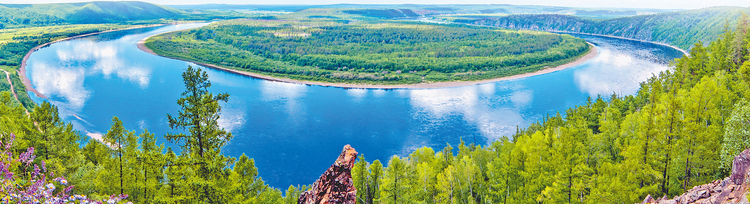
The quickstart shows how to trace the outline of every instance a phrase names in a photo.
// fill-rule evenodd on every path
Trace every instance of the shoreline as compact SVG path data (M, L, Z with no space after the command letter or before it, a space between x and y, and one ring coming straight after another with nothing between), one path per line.
M28 115L30 114L28 110L25 106L24 108L23 105L19 99L17 94L14 88L14 86L11 79L9 72L2 70L5 74L8 82L10 86L11 92L16 101L20 104L21 104L24 109L25 113Z
M690 56L689 52L676 46L660 42L650 41L646 40L642 40L631 38L617 36L600 34L584 33L580 32L560 31L555 30L551 30L549 31L544 31L547 32L563 33L572 34L588 35L593 36L604 37L620 39L625 40L635 41L644 43L648 43L660 45L672 48L681 52L686 56Z
M594 45L588 42L590 48L589 52L574 61L561 65L532 72L497 78L474 81L455 81L447 82L425 83L412 84L390 85L356 84L337 83L325 82L307 81L276 77L250 72L231 69L225 67L188 60L159 55L145 45L146 40L155 35L139 40L137 46L141 51L158 56L187 62L214 69L264 80L288 83L308 85L313 85L327 87L347 88L366 89L421 89L444 88L465 86L482 84L523 78L550 73L566 69L583 63L597 56L599 52Z
M686 56L690 56L688 51L672 45L665 43L653 41L643 40L632 38L601 34L588 33L578 32L566 31L562 31L554 29L526 29L510 28L498 26L493 26L477 24L463 23L454 23L459 24L484 27L501 28L519 30L529 30L547 32L556 33L573 34L588 35L593 36L613 38L640 42L660 45L672 48L681 52ZM437 24L441 22L436 21Z
M26 76L26 71L27 61L32 53L42 48L50 45L56 43L64 41L76 39L111 32L128 30L162 26L170 24L152 24L154 25L139 26L135 26L119 29L114 29L78 35L65 38L42 44L35 47L25 54L23 58L20 66L17 72L19 76L27 91L31 91L41 98L48 99L46 96L38 92L32 85L30 80Z

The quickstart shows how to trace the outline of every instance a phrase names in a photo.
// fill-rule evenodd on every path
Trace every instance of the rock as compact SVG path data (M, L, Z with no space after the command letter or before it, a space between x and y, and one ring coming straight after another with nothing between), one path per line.
M355 204L357 191L354 187L351 175L351 170L354 165L357 154L356 150L349 145L345 145L341 153L332 166L327 169L315 183L314 182L309 191L303 192L298 200L298 204Z
M734 159L733 164L732 174L728 177L722 180L715 180L710 183L697 186L694 187L683 194L675 197L671 200L667 200L666 196L656 200L650 195L647 196L642 203L677 204L700 203L720 204L727 203L746 203L748 200L745 193L750 189L750 181L746 185L745 181L750 179L747 174L750 173L750 149L744 151Z
M678 204L677 201L673 200L664 200L660 202L658 203L660 204Z
M748 171L748 167L750 167L750 149L746 150L745 150L735 157L733 161L733 166L732 173L730 177L730 181L734 182L734 184L738 185L742 185L745 181L745 177Z
M648 195L643 201L641 204L643 204L656 203L656 202L651 195Z

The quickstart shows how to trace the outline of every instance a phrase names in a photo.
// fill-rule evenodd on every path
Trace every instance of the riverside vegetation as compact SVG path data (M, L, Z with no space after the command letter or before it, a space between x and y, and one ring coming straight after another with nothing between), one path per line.
M351 171L359 203L635 203L649 194L657 197L678 195L697 185L728 176L733 156L750 146L746 133L750 119L750 103L746 100L750 94L750 30L745 21L740 23L735 31L729 30L705 47L697 43L689 55L676 60L673 68L643 82L637 94L629 96L612 96L607 100L599 98L533 124L509 137L504 137L486 146L459 144L456 152L450 145L439 151L424 147L413 152L407 157L394 156L385 164L377 160L370 163L361 155ZM186 130L181 134L165 136L172 142L178 142L181 148L180 154L155 142L155 136L146 130L139 134L125 129L117 118L113 118L112 127L104 137L105 142L89 140L59 118L55 107L45 103L35 108L29 118L18 104L12 103L8 92L0 97L0 128L4 145L12 133L17 134L11 150L15 154L33 146L35 156L46 162L47 170L65 178L72 185L71 194L82 194L95 199L104 199L112 195L127 194L127 199L134 202L173 203L294 203L304 187L290 186L283 198L280 190L264 185L252 160L245 156L231 158L221 154L221 148L232 136L217 126L219 102L227 99L225 94L212 95L208 90L210 85L204 72L189 67L183 75L187 89L178 102L182 107L178 115L169 117L171 127ZM26 177L29 170L16 163L8 167L20 177ZM30 185L19 179L11 181L21 186Z
M678 195L694 186L727 176L731 167L731 159L742 150L750 147L746 132L750 127L750 102L746 101L750 93L750 38L747 18L742 18L733 29L727 29L708 45L695 44L689 55L676 60L672 68L642 83L637 94L630 96L613 95L606 100L600 97L533 124L509 137L504 137L486 146L458 144L456 152L450 145L439 151L422 147L406 157L394 156L385 164L377 160L368 162L362 154L352 171L359 203L636 203L649 194L657 197ZM176 133L164 137L182 147L179 153L156 143L156 136L144 130L140 133L125 129L117 118L113 118L111 128L101 141L89 139L61 120L55 107L47 103L35 105L30 114L6 92L0 94L0 141L9 147L2 150L22 157L2 156L3 185L25 189L45 184L44 191L54 195L84 195L93 200L119 199L127 195L126 200L138 203L295 203L305 186L290 186L282 197L281 190L264 185L253 160L245 156L234 158L223 155L220 148L232 139L230 134L217 126L220 101L228 100L226 95L209 93L210 83L202 70L188 68L183 75L186 89L178 103L183 108L169 120ZM48 187L45 182L32 182L42 171L34 170L34 165L62 179L54 179L55 184L74 186L63 188ZM1 191L1 199L20 199L8 191Z
M143 2L92 2L88 3L52 4L0 4L0 69L8 72L12 82L14 90L18 95L18 101L27 109L32 109L35 105L26 93L26 88L16 72L19 68L25 55L35 47L47 43L66 38L80 35L116 29L122 29L137 26L171 23L179 21L204 20L234 18L255 16L255 14L248 14L226 11L204 11L200 13L191 13ZM0 91L10 91L11 86L5 78L5 74L0 72Z
M195 29L164 34L149 38L145 45L159 55L221 66L237 70L300 80L341 83L388 84L411 84L428 82L460 81L490 79L532 72L574 61L592 49L584 40L565 35L531 31L519 31L458 25L439 25L414 22L333 20L327 19L296 21L282 20L244 20L226 21Z
M552 31L577 32L581 33L607 35L669 44L686 50L691 48L697 42L707 43L716 40L723 31L726 24L732 30L743 13L750 13L750 9L741 7L713 7L701 9L624 17L600 19L595 19L563 14L531 14L486 16L476 15L459 15L436 17L441 20L462 23L520 29Z

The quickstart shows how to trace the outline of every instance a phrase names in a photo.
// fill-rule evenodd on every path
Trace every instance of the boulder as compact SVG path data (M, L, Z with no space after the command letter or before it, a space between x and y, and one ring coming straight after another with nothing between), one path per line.
M358 153L350 145L346 145L341 153L332 166L325 171L318 180L316 180L308 191L302 193L297 204L356 204L356 193L357 191L353 185L353 181L351 175L351 170L354 165Z
M741 185L745 182L745 178L749 169L750 165L750 149L742 151L738 156L737 155L733 161L733 166L732 173L730 177L730 181L737 185Z
M746 183L750 178L748 174L750 170L750 149L748 149L736 156L733 162L732 174L728 177L722 180L716 180L710 183L696 186L681 195L677 196L670 200L665 197L660 198L656 200L650 195L647 196L642 203L659 204L677 204L700 203L722 204L727 203L747 203L748 201L746 193L750 187L750 182Z

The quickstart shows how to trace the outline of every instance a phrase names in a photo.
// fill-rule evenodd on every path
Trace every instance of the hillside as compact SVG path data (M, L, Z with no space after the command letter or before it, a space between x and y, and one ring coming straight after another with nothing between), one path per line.
M393 156L387 161L374 160L370 162L362 155L347 150L349 157L334 163L318 183L311 186L290 186L282 197L282 190L270 187L257 175L264 170L256 167L254 161L245 155L235 158L226 156L220 149L232 140L232 135L215 125L189 131L190 135L165 135L166 141L180 146L181 153L156 141L157 136L147 131L139 133L126 129L118 118L113 118L111 128L103 137L107 143L122 145L114 150L98 140L91 140L59 119L57 108L46 102L33 109L30 117L25 114L22 107L12 103L9 92L0 94L0 132L4 137L0 153L34 151L1 158L14 163L0 172L14 179L8 185L20 185L19 190L30 189L27 181L38 181L40 185L64 183L59 180L38 180L35 175L24 174L18 160L42 166L40 160L45 160L44 174L53 173L73 187L69 194L83 194L93 199L106 199L112 195L127 194L127 201L139 203L295 203L305 190L315 193L334 185L347 187L328 192L350 195L349 183L355 187L357 203L637 203L647 196L701 200L716 193L720 184L722 192L741 184L731 177L732 182L715 181L734 174L731 167L735 155L750 147L746 132L750 127L750 104L746 100L750 94L750 54L746 48L750 42L747 25L744 21L737 30L724 33L707 47L697 46L690 55L677 59L672 68L647 80L635 95L598 98L537 122L509 137L504 137L485 145L459 143L440 150L424 147L415 150L405 157ZM188 67L183 76L187 89L180 101L202 99L196 109L181 103L180 118L187 111L206 111L209 117L198 117L194 120L208 120L203 124L216 124L221 104L226 103L227 94L214 95L207 90L211 85L205 72ZM210 139L205 148L194 144L201 135ZM344 178L339 184L324 181L330 177ZM189 96L190 89L202 95ZM359 156L352 167L351 162L354 155ZM168 115L168 121L179 121ZM317 198L305 195L304 200ZM347 174L350 167L351 183ZM200 33L204 37L214 36Z
M116 2L103 2L73 3L47 4L0 4L0 27L19 27L64 24L101 23L122 23L126 21L136 21L166 19L174 19L185 16L184 12L174 9L143 2L128 1Z
M593 19L561 14L539 14L496 16L459 16L444 19L459 23L465 23L478 25L493 26L516 29L524 29L550 31L560 31L607 35L665 43L689 50L697 42L710 42L715 40L719 34L725 31L724 25L734 26L741 13L750 13L750 8L732 7L713 7L704 9L664 13L607 19Z

